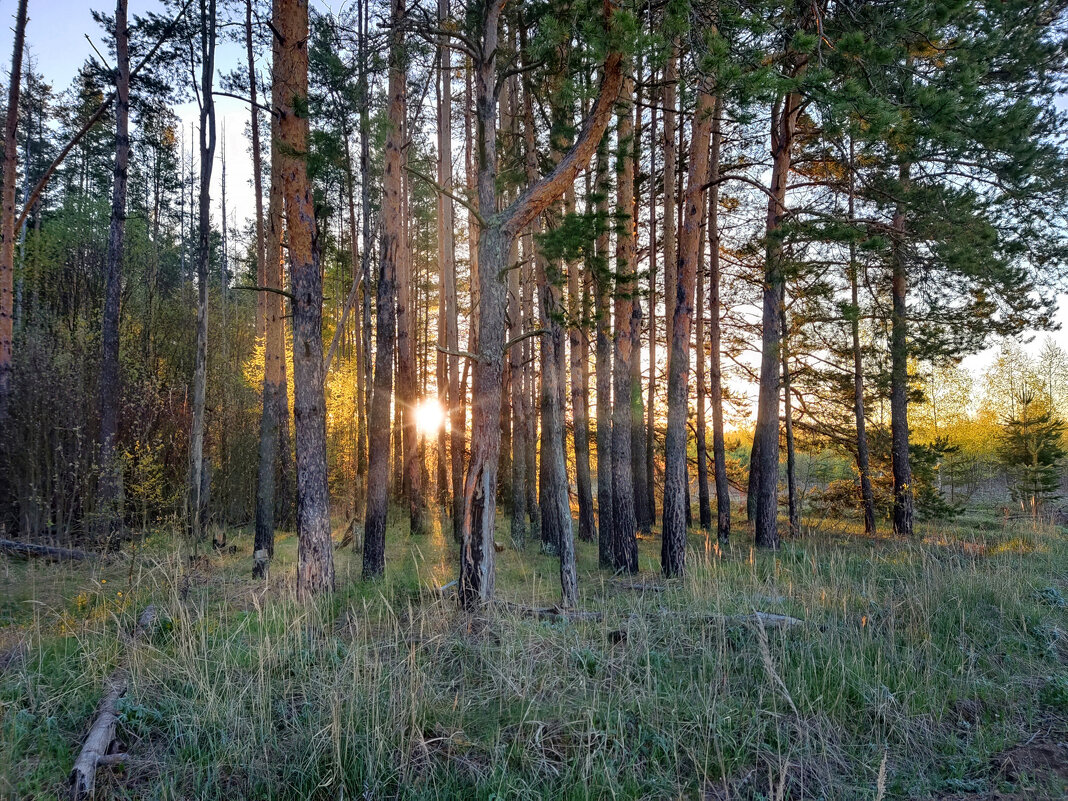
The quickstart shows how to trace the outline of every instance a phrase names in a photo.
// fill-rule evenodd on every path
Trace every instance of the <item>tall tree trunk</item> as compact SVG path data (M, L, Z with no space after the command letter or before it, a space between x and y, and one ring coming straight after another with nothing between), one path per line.
M891 361L891 456L893 480L893 531L900 536L912 537L913 532L913 496L909 455L908 402L908 362L907 271L904 252L906 227L904 204L900 202L893 216L891 242L892 274ZM906 191L910 180L910 166L906 163L899 168L899 185Z
M645 418L641 365L642 350L641 345L642 321L643 313L637 279L635 274L632 313L634 321L633 340L630 357L631 388L630 393L632 474L636 525L645 536L651 532L653 520L649 504L648 481L646 466ZM635 176L635 188L633 193L630 217L632 233L636 238L640 217L640 202L637 177L641 174L643 103L642 65L640 60L635 71L638 77L634 107L635 120L631 138ZM635 272L637 272L637 259L635 258ZM650 253L655 248L650 245Z
M650 519L656 520L655 485L655 409L656 405L657 341L656 307L657 299L657 181L652 177L649 181L649 240L650 244L649 267L649 299L648 356L649 368L646 411L645 453L648 508ZM651 177L656 175L656 154L658 139L656 119L657 111L655 103L650 113L650 169Z
M408 232L405 226L396 256L397 318L397 404L401 420L400 430L402 467L402 493L408 508L411 535L423 535L427 533L426 510L423 496L422 467L419 451L420 433L416 424L416 408L418 401L418 389L416 373L416 353L418 325ZM402 193L402 226L408 224L408 203L407 180L403 170L406 159L405 148L401 147L401 179L404 186ZM402 108L407 109L406 82L400 86ZM402 127L404 144L407 142L406 115ZM403 24L403 16L398 16L394 24ZM403 8L394 13L405 14Z
M784 298L782 305L781 319L782 337L782 371L784 430L787 449L787 480L789 535L794 538L800 534L800 519L796 483L796 462L792 416L791 373L789 363L789 332Z
M322 334L322 284L312 191L306 168L308 118L298 110L308 101L308 0L275 0L274 16L281 40L280 59L275 65L275 81L280 84L279 129L282 152L282 183L285 202L293 300L294 407L297 479L298 595L305 598L333 590L334 581L326 459L326 437Z
M0 427L6 428L10 413L11 378L13 369L14 253L16 235L17 133L21 72L27 16L27 0L20 0L17 9L12 54L12 63L8 89L8 100L5 123L2 199L2 225L0 229ZM5 485L8 481L7 477L0 479L0 502L6 503L8 499ZM7 517L6 508L0 516L1 521Z
M513 377L510 383L510 401L512 408L512 445L514 456L511 463L511 537L516 548L523 551L527 536L527 515L526 500L527 496L526 451L528 447L526 438L528 410L525 403L524 358L524 348L518 344L510 349L508 354L510 371ZM508 272L508 303L509 335L512 340L522 335L524 324L522 308L520 267ZM524 239L523 262L532 257L533 240L527 235Z
M750 492L754 497L754 516L755 542L758 547L776 549L779 545L777 518L778 504L779 440L782 288L784 280L781 229L786 213L785 201L795 129L800 109L800 95L790 93L776 103L771 115L770 142L773 162L766 223L766 247L763 298L762 348L757 419L751 463Z
M472 456L465 483L465 505L458 598L464 608L470 610L492 597L494 586L494 546L497 469L500 444L499 410L503 370L506 297L505 270L512 240L558 198L588 162L609 121L622 78L622 57L617 51L607 54L600 95L573 147L549 174L525 189L515 201L502 211L497 211L496 180L496 100L498 28L504 0L492 0L482 8L480 53L485 54L475 62L477 101L478 205L483 224L480 234L478 253L481 305L479 317L478 357L474 370Z
M100 385L100 479L98 489L98 508L101 530L108 537L122 525L122 470L116 454L120 398L119 338L121 278L124 249L129 149L129 100L130 80L129 37L126 0L117 0L115 13L116 91L115 111L116 121L114 176L112 191L112 203L105 276L105 294L102 322Z
M633 133L633 78L627 77L620 95L621 110L618 115L617 130L618 167L617 172L617 211L621 218L617 226L616 246L615 329L614 346L612 452L613 519L614 526L612 554L614 569L629 572L637 572L637 549L631 438L632 430L630 361L636 335L632 296L635 284L635 252L633 211L634 187L634 163L631 137Z
M695 312L696 316L695 333L696 368L695 372L697 405L696 410L696 444L698 488L699 526L707 532L711 526L711 512L708 477L707 427L706 416L706 388L705 365L706 353L704 329L704 267L706 236L706 228L702 226L699 236L698 258L695 289Z
M546 550L560 556L564 605L573 605L576 597L573 535L565 450L564 404L566 396L564 354L563 308L560 283L562 279L558 264L550 263L541 249L537 247L536 238L541 229L541 219L534 221L534 260L543 333L539 337L541 353L541 465L539 501L541 516L541 539ZM534 138L534 119L532 93L527 86L523 100L526 178L529 186L538 180L537 154ZM552 157L557 164L562 156L559 145L554 141ZM554 104L553 113L558 118L561 112Z
M253 0L246 0L245 17L245 35L251 117L250 121L255 209L255 239L257 262L257 285L266 286L268 266L265 261L266 257L263 218L262 157L260 137L260 111L258 107L258 91L253 42L252 10ZM258 292L256 304L256 336L258 340L266 336L266 325L268 293Z
M383 191L381 214L381 249L377 283L376 311L377 319L375 365L369 426L370 436L367 501L363 563L364 579L379 577L384 573L385 528L387 519L390 448L390 415L392 402L394 349L397 336L396 298L397 264L408 244L403 240L402 220L403 168L403 131L406 108L403 22L404 0L392 0L392 24L389 55L389 84L388 125L385 148Z
M851 295L850 320L853 367L854 408L857 440L857 465L860 478L865 534L874 534L876 529L873 492L870 475L869 454L865 414L863 359L860 338L859 272L856 254L856 244L850 241L849 276ZM855 219L855 169L854 146L851 138L850 147L848 212L850 220Z
M454 247L454 207L452 198L438 193L438 244L440 271L440 290L444 297L444 322L445 344L450 353L438 355L443 362L447 395L447 406L450 425L449 463L452 491L452 517L458 517L460 509L456 499L462 497L462 457L464 445L463 422L460 417L459 380L459 358L456 354L459 348L456 270ZM452 129L452 72L451 53L447 40L443 38L440 55L441 96L438 122L439 184L448 190L453 191ZM449 15L449 0L438 0L439 20L444 24ZM438 386L439 397L445 388Z
M664 128L662 145L664 154L664 194L663 237L665 301L664 323L666 340L669 353L673 339L674 309L677 293L676 289L677 277L676 206L676 180L678 164L676 112L677 84L678 79L676 45L672 44L672 52L665 69L662 91L662 100L664 108Z
M716 110L716 99L705 87L701 87L698 94L696 111L693 119L686 193L683 204L684 220L679 236L673 309L673 319L668 362L668 416L665 446L665 479L662 555L662 571L667 576L683 576L686 569L686 499L689 494L687 475L687 427L690 357L690 332L692 321L697 270L703 255L700 248L700 229L705 210L704 186L708 179L710 134Z
M591 542L595 539L595 522L593 506L590 454L589 391L589 339L586 327L590 318L588 293L578 264L570 264L568 268L568 290L570 323L569 332L572 416L579 514L578 537L584 541Z
M208 299L208 264L210 256L210 185L216 141L215 114L213 95L213 84L216 35L216 0L201 0L201 58L202 64L199 144L200 148L200 167L197 268L198 295L197 336L195 360L191 444L190 529L195 548L203 537L207 513L207 499L205 489L204 447L207 373Z
M612 543L614 534L612 474L612 327L610 298L611 292L609 208L609 166L610 158L608 137L604 136L599 146L597 159L595 191L598 234L595 245L595 258L591 260L591 271L594 277L596 324L596 391L597 395L596 418L598 539L599 567L609 568L614 564Z
M282 438L282 427L288 419L288 395L285 378L284 298L281 294L283 283L282 249L284 196L282 186L282 169L277 115L272 114L270 124L270 177L266 233L264 245L264 275L265 299L264 342L265 364L260 434L254 545L255 575L263 575L274 552L278 481L283 448L288 453L288 441ZM277 108L281 101L281 85L272 81L272 107ZM274 61L278 61L279 41L273 36Z
M360 138L361 215L362 234L361 273L363 286L362 299L362 313L359 350L362 355L362 388L361 401L365 422L362 435L358 442L357 469L357 481L363 489L368 486L370 421L370 389L373 379L371 369L371 257L372 253L371 208L370 126L367 40L368 36L369 0L357 0L358 24L358 88L360 100L359 132ZM367 495L363 491L364 515L366 520ZM388 441L384 449L388 452Z
M710 248L710 292L709 297L710 329L709 333L711 394L713 425L713 457L717 507L717 539L722 547L729 543L731 519L730 496L726 467L723 413L723 388L721 358L721 281L720 258L719 201L720 164L722 141L722 104L718 103L713 119L711 140L709 205L707 229Z

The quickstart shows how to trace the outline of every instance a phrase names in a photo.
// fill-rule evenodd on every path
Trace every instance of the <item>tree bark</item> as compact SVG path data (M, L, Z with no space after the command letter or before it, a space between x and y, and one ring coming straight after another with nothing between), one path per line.
M397 404L401 420L400 436L402 467L402 494L407 504L411 535L423 535L427 533L426 510L423 496L422 467L419 444L420 436L416 423L416 408L419 395L416 372L416 351L418 327L417 310L409 244L406 227L408 223L407 207L408 197L404 164L406 160L407 126L406 114L407 106L406 81L397 85L400 96L394 96L391 83L391 104L397 100L403 108L400 177L403 187L401 198L403 212L400 219L405 232L400 237L395 257L396 280L397 350ZM393 25L404 25L406 9L394 7ZM406 58L401 65L406 70Z
M777 517L778 511L779 432L781 347L782 341L781 318L782 289L784 280L781 229L786 213L785 201L795 129L800 109L800 96L790 92L776 104L771 115L770 142L773 163L766 222L766 244L763 304L762 350L757 420L751 461L750 492L753 496L755 541L757 547L777 549L779 545Z
M906 227L904 205L900 202L892 219L891 250L892 272L891 361L891 455L893 482L893 530L896 535L909 537L913 536L913 495L909 454L908 403L908 358L907 271L904 254ZM899 168L899 183L902 189L907 189L910 178L910 166L906 163Z
M369 427L370 433L367 502L363 564L363 578L368 579L379 577L384 573L385 528L387 519L390 446L390 415L392 402L394 349L397 331L396 304L397 263L406 244L402 241L403 145L403 128L406 109L405 97L404 38L401 24L404 13L403 0L392 0L392 24L389 57L389 84L388 125L385 147L383 190L381 214L381 249L377 283L376 310L377 320L375 365Z
M446 347L451 354L441 354L447 387L447 409L450 422L449 469L451 480L452 516L458 518L460 509L456 499L462 497L464 432L464 422L460 416L461 406L459 396L459 358L456 354L459 348L456 270L454 247L454 206L451 197L438 193L439 231L438 243L441 278L441 291L444 296L444 326ZM438 125L439 184L449 191L453 191L452 123L452 75L451 52L443 36L440 56L441 94ZM439 19L443 22L449 17L449 0L438 0ZM439 387L439 396L444 388Z
M634 188L634 164L631 138L633 134L633 78L627 77L620 95L621 110L618 115L617 130L618 167L617 172L617 213L620 217L617 226L616 249L615 322L613 365L612 482L613 490L613 524L612 561L614 569L629 572L637 572L637 523L635 514L631 440L632 428L631 397L632 384L630 362L636 336L635 328L639 321L634 319L635 253L633 210Z
M870 475L869 452L866 426L864 389L863 356L860 339L859 268L857 263L855 242L850 241L849 276L851 295L850 320L853 366L854 410L856 425L857 449L856 461L860 478L865 534L874 534L876 529L873 492ZM855 218L855 191L854 184L855 174L854 144L851 139L850 147L848 213L851 220Z
M252 0L246 0L245 21L246 58L247 62L249 85L251 143L255 208L255 239L257 262L257 285L266 286L268 266L265 261L266 252L263 216L262 157L260 137L260 110L258 106L258 91L253 42L252 9ZM257 293L256 308L256 336L258 341L266 336L266 326L268 293Z
M98 492L98 508L100 531L106 537L115 533L122 525L122 470L116 454L119 416L121 378L119 356L120 297L122 279L130 141L129 135L130 80L129 37L126 0L117 0L114 22L116 62L116 125L111 214L105 273L105 295L102 319L100 385L100 468Z
M598 545L599 566L603 568L611 567L614 561L612 547L614 527L613 523L612 456L612 327L610 302L611 286L611 271L609 266L610 229L608 224L609 162L608 136L605 136L599 146L595 181L596 212L599 227L591 269L594 276L596 323L596 391L597 395L596 418Z
M195 548L203 537L207 514L207 501L205 489L204 451L207 369L208 307L208 264L210 256L210 185L216 141L215 114L212 85L213 81L216 37L216 0L201 0L201 58L202 66L200 100L200 166L197 271L198 293L197 336L194 372L191 448L190 507L189 512L190 530Z
M710 351L710 385L713 423L713 459L717 506L717 539L722 547L729 543L731 520L730 496L726 468L723 414L723 389L721 359L722 340L721 333L721 289L719 211L719 189L722 136L721 130L722 106L718 103L713 120L709 174L710 183L708 220L707 227L710 250L710 278L709 301L710 323L709 339Z
M273 555L279 482L283 484L282 496L287 494L280 466L284 454L288 458L288 437L283 438L283 425L287 427L288 409L288 394L285 377L284 297L279 293L283 285L282 249L284 200L278 116L272 113L270 121L270 176L267 218L264 246L264 285L269 291L259 293L264 296L264 349L265 367L261 414L254 547L254 575L263 576ZM281 84L272 80L272 109L281 105ZM278 64L280 43L277 37L272 37L273 62Z
M569 330L572 417L579 514L578 537L585 542L594 542L596 525L594 516L590 456L589 392L589 339L586 327L590 318L588 292L577 264L570 264L568 268Z
M690 357L690 338L698 264L702 261L700 242L700 229L705 210L704 190L709 170L709 141L716 110L716 99L706 87L701 87L698 94L696 111L693 119L686 193L683 205L684 219L678 243L678 255L675 271L672 333L668 362L668 418L665 445L665 479L662 555L662 571L667 576L683 576L686 569L686 513L685 504L689 491L687 476L687 427Z
M796 463L792 415L791 374L789 362L789 330L787 326L787 317L784 298L781 311L782 347L782 372L784 429L787 451L787 479L789 535L794 538L800 534L800 519L796 483Z
M708 531L711 526L711 512L708 477L707 424L706 417L706 385L705 364L706 354L704 325L704 267L706 236L706 226L702 226L699 237L699 258L697 267L695 289L695 351L697 356L695 373L696 387L696 441L699 523L702 530Z
M332 591L334 581L326 459L326 436L322 333L322 283L312 190L306 167L308 118L300 109L308 100L308 0L274 0L274 19L281 38L280 59L275 65L275 81L280 84L279 129L282 152L282 184L285 201L293 306L294 407L297 479L298 595L305 598Z
M465 504L458 597L462 606L469 611L492 597L494 588L494 546L497 469L500 444L499 422L504 351L506 291L504 273L512 240L558 198L588 162L609 121L622 78L622 55L612 51L606 57L600 95L573 146L549 174L525 189L509 207L498 213L496 186L496 98L498 31L503 0L492 0L482 8L480 57L475 62L477 110L478 204L483 221L478 248L480 304L477 362L474 369L472 456L464 487Z

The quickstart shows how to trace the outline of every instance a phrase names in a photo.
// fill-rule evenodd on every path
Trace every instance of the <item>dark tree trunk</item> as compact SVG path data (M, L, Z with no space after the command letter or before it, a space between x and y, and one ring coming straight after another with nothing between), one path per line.
M684 219L679 238L676 271L672 330L668 366L668 416L665 446L665 479L662 555L662 571L667 576L683 576L686 569L686 502L689 496L687 469L687 427L690 357L690 339L698 264L703 260L700 245L700 229L705 213L704 186L707 181L709 164L709 139L716 108L716 98L704 87L699 92L692 130L686 193L683 205Z
M891 363L891 454L893 481L893 529L895 534L908 537L913 536L913 496L909 453L908 398L907 289L907 276L905 258L905 217L903 206L899 205L893 217L891 242L892 272ZM902 188L907 188L909 183L909 165L905 164L900 167L899 181Z
M257 285L266 287L267 267L265 260L265 245L263 221L263 199L260 130L260 110L258 106L258 84L256 72L253 41L252 0L245 0L245 39L249 86L251 143L253 170L253 181L255 200L255 241L257 261ZM266 335L267 299L268 293L258 292L256 302L256 336L259 340Z
M784 299L782 306L782 370L784 429L787 451L787 479L789 535L794 538L800 534L800 515L796 484L796 464L792 416L791 373L789 363L789 331Z
M579 514L578 537L585 542L594 542L596 525L594 517L590 457L589 390L589 340L586 326L590 318L588 287L583 281L578 264L570 264L568 270L568 291L571 323L569 331L572 416Z
M288 456L288 438L283 439L283 429L288 417L288 401L285 374L284 298L280 293L283 283L282 251L284 198L282 186L281 154L278 149L279 134L277 116L271 115L270 179L264 257L263 285L269 290L264 292L265 371L262 402L254 544L255 573L262 576L273 553L277 505L277 488L283 452ZM279 83L272 86L272 106L276 107L281 103ZM275 36L273 49L277 60L278 40Z
M404 37L401 25L404 13L403 0L392 0L393 27L391 33L389 60L389 124L386 135L381 223L381 248L376 291L376 350L369 424L369 453L367 507L364 538L363 577L370 580L384 574L385 529L387 520L390 450L390 417L393 400L393 377L394 349L397 337L396 298L397 264L399 252L408 246L402 241L403 149L403 127L406 111L404 62L403 57Z
M510 386L510 401L513 411L512 446L514 450L511 481L511 537L516 548L521 551L525 546L527 535L527 517L526 500L527 496L526 453L527 413L524 380L523 347L519 343L510 349L508 354L510 370L513 376ZM508 275L508 299L509 337L514 339L522 334L524 325L522 307L520 269L512 269ZM529 249L533 247L533 240L528 236L525 240L526 249L525 258L530 256Z
M130 70L126 0L117 0L115 16L116 80L116 126L111 215L106 262L104 306L102 316L102 344L100 378L100 479L98 489L98 509L100 529L105 536L113 534L122 524L122 470L116 454L120 398L119 338L121 277L124 246L129 149L129 108Z
M596 327L596 391L597 395L596 416L598 545L599 566L605 568L613 565L612 553L613 523L612 456L612 327L610 301L611 287L611 272L609 266L610 231L608 224L609 160L607 135L600 143L597 160L595 189L598 221L600 228L595 245L596 255L591 264L594 280Z
M613 541L612 546L613 568L628 572L637 572L637 523L635 515L631 436L632 432L630 359L636 336L632 295L635 283L635 246L633 230L634 167L631 139L633 131L632 101L633 93L633 78L627 77L620 98L622 109L618 115L617 146L620 151L617 190L617 210L622 218L617 226L616 247L615 330L613 361L612 484L613 490Z
M0 229L0 426L5 427L9 419L11 380L13 366L14 264L14 252L16 235L17 133L21 72L27 16L27 0L19 0L12 51L12 64L8 88L8 101L5 119L5 130L2 195L2 225ZM0 479L0 502L6 503L8 499L6 488L8 480L6 475ZM0 515L0 522L7 517L5 508ZM6 467L0 473L6 473Z
M696 413L696 443L698 486L699 526L706 531L711 528L711 512L708 473L706 406L706 387L705 364L706 354L704 330L704 281L705 231L703 227L700 233L699 257L695 289L695 348L697 360L695 373L697 404Z
M750 477L750 493L753 497L753 520L756 547L775 549L779 547L777 516L778 502L780 388L781 347L782 343L781 314L784 257L781 236L781 227L786 214L785 198L790 168L794 134L800 109L800 97L792 92L776 103L772 113L770 142L773 164L766 222L766 247L763 301L762 345L758 409Z
M860 478L865 534L874 534L876 529L873 492L870 473L868 440L866 430L863 364L863 356L860 339L859 270L856 257L856 244L850 241L849 277L851 294L850 320L854 376L854 409L856 425L857 447L856 461ZM851 139L850 148L848 213L850 220L855 219L854 160L853 143Z
M297 595L306 598L334 590L334 581L326 458L326 421L322 332L322 283L312 190L306 168L308 118L298 110L306 102L308 90L308 0L275 0L275 23L281 35L280 59L275 65L275 81L281 84L281 102L278 111L282 158L282 184L285 201L293 307L294 404L297 486L297 524L298 546Z
M212 89L216 38L216 0L201 0L201 56L202 64L199 144L200 148L200 170L197 268L198 296L197 335L194 371L193 406L192 414L190 502L189 516L191 536L196 547L202 539L207 515L207 499L203 489L205 485L204 445L206 401L208 316L208 264L210 256L210 185L216 141L215 112Z
M721 279L720 263L719 200L720 158L722 140L721 127L721 104L717 103L717 107L713 122L711 144L709 205L707 229L710 248L710 282L709 297L710 329L709 333L711 396L713 424L713 457L717 507L717 539L722 547L729 543L731 519L730 496L726 470L723 413L723 389L721 359L721 301L720 297Z

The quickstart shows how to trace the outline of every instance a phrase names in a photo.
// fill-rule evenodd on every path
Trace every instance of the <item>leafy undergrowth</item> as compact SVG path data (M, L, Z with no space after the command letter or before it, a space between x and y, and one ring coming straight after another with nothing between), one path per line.
M122 703L120 739L130 751L125 765L100 770L99 793L116 798L499 798L924 799L1063 798L1066 776L1054 767L1068 758L1068 538L1059 530L988 530L966 523L926 530L915 542L863 537L846 525L809 534L774 553L754 553L743 539L722 554L698 533L691 538L687 579L664 584L656 574L659 541L641 541L641 575L622 581L596 569L596 544L579 543L581 608L604 611L602 620L539 621L518 608L557 601L557 563L532 543L522 555L507 547L498 557L498 595L507 602L470 619L437 589L454 578L454 545L438 525L428 537L414 541L398 526L390 529L386 579L370 585L359 582L360 554L337 550L338 593L310 609L292 599L295 539L283 535L269 580L252 580L249 534L231 534L237 552L191 558L163 533L106 563L69 566L0 561L0 792L5 797L41 797L61 790L108 673L123 653L119 636L149 602L164 610L149 642L129 652L132 688ZM791 615L804 624L766 630L743 615L755 610Z

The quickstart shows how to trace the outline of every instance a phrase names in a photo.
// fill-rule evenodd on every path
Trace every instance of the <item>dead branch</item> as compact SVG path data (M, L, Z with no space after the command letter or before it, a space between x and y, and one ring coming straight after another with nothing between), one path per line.
M53 561L83 561L92 557L93 555L83 551L71 549L60 548L3 539L0 539L0 551L24 557L35 557L47 559Z
M105 692L97 708L95 717L72 769L69 779L69 797L74 801L94 797L96 769L102 765L117 764L123 757L113 751L118 716L117 703L125 695L129 684L129 670L121 663L105 682ZM128 644L133 647L149 632L157 613L156 606L150 606L143 610Z

